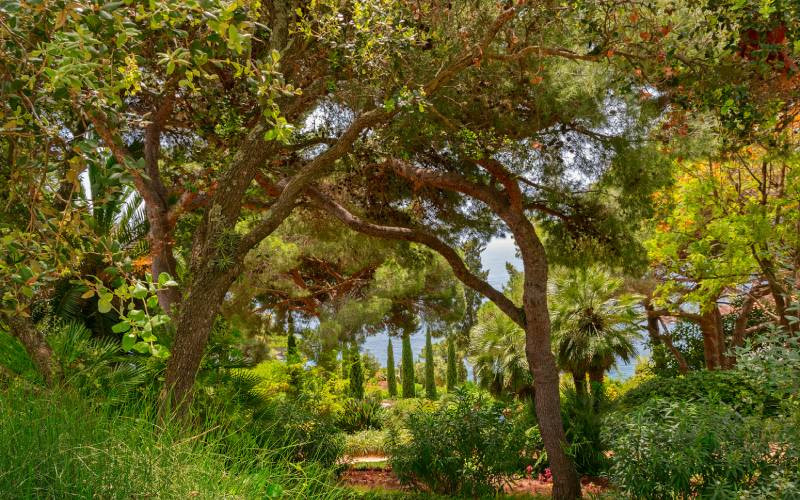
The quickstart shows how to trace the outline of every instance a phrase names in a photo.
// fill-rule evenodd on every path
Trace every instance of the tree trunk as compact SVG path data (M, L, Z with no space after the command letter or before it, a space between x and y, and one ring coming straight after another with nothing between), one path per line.
M581 497L581 488L579 478L573 463L566 452L567 443L561 415L558 371L556 366L554 357L549 347L549 319L546 315L531 318L526 329L526 353L534 379L535 405L536 414L545 448L547 452L553 479L553 499L566 500Z
M571 374L573 379L574 387L575 385L575 390L578 395L586 395L586 372L579 372L573 371Z
M5 314L5 319L11 334L18 339L23 346L47 386L52 386L55 381L55 376L53 366L53 353L43 336L36 328L29 318L19 315L12 316Z
M732 337L732 347L742 347L744 344L749 318L755 304L755 297L748 295L744 301L739 311L734 325ZM723 360L725 364L724 368L729 369L734 367L736 363L736 358L734 352L729 355L724 356Z
M190 406L193 398L193 385L203 357L210 333L227 291L233 280L231 273L205 275L207 279L201 279L204 275L195 276L181 306L176 323L176 333L166 371L164 386L162 390L160 414L162 418L170 414L180 417L184 415Z
M509 225L512 229L523 260L524 268L523 306L526 322L526 354L534 382L536 414L545 448L547 452L553 479L553 498L560 500L581 498L581 483L574 464L566 452L567 442L563 426L560 403L559 373L551 347L551 332L547 298L548 267L544 249L533 227L523 214L519 219L511 218Z
M150 227L150 231L148 236L151 253L151 269L153 280L157 282L160 274L165 273L169 274L173 279L177 279L177 265L176 260L173 254L173 245L171 241L171 236L169 231L159 225L153 224L157 216L152 217L148 216ZM176 315L176 307L180 302L180 291L178 287L169 287L158 290L157 295L161 309L168 315L174 318ZM150 211L149 205L146 205L146 211Z
M724 336L722 322L722 318L718 308L715 304L709 311L702 313L699 324L703 338L705 363L708 370L722 369L723 365L722 357L725 350Z
M599 368L592 368L588 371L589 379L590 383L597 383L602 384L604 380L605 369Z

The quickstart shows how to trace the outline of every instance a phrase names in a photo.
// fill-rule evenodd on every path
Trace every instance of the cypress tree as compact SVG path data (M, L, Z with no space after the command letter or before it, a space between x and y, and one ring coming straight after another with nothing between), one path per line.
M341 350L341 360L342 374L342 378L345 379L349 378L350 367L349 362L349 349L344 344Z
M364 377L361 356L358 349L358 345L354 342L351 356L350 373L350 391L353 398L360 400L364 398Z
M410 335L404 334L402 342L402 357L401 361L402 379L402 398L415 398L414 375L413 356L410 341Z
M298 354L297 350L296 339L293 331L290 331L288 336L287 343L287 348L286 359L287 363L296 363L298 360Z
M387 372L386 372L388 387L389 397L396 397L397 395L396 376L392 342L389 338L387 357Z
M458 374L456 362L456 354L454 342L452 336L448 338L447 363L447 373L446 380L448 392L452 392L458 382Z
M427 330L426 334L425 357L425 383L426 395L428 399L436 400L437 398L434 371L434 361L432 343L430 330Z

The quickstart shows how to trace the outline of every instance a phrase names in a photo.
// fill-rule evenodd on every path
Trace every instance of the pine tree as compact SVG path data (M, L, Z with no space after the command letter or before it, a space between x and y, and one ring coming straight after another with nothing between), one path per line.
M437 399L434 371L434 363L432 343L430 330L427 330L426 334L425 357L425 383L426 395L428 399L435 400Z
M358 349L358 345L354 342L352 352L350 357L351 361L350 370L350 392L352 397L360 400L364 398L364 377L361 356Z
M410 335L404 334L402 342L402 357L401 361L402 379L402 398L415 398L414 375L413 356L410 341Z
M452 392L458 383L458 373L456 361L456 356L455 345L452 335L448 339L447 362L447 372L446 379L448 392Z
M387 378L389 397L397 397L397 391L395 367L392 342L389 338L387 357L387 369L386 374Z

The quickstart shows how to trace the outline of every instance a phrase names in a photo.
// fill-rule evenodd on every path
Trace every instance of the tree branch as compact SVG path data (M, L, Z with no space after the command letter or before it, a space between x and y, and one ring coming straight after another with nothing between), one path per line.
M440 254L448 262L457 278L469 287L482 294L494 303L517 324L524 328L526 323L523 310L515 305L507 296L470 271L456 251L437 237L422 230L405 227L389 226L380 225L365 221L351 213L345 207L326 196L316 188L310 188L307 193L315 205L334 216L351 229L367 235L383 238L413 242L424 245Z

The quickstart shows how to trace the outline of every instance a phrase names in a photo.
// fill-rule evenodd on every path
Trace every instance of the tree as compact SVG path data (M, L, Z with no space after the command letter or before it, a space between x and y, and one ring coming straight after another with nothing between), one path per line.
M458 373L454 338L448 335L447 344L447 362L446 383L448 392L452 392L458 384Z
M395 368L394 356L392 342L390 337L388 342L387 351L387 364L386 375L388 387L388 392L390 397L393 398L397 396L397 390Z
M432 400L436 400L437 396L434 369L434 355L432 345L430 329L426 329L425 359L425 383L426 397Z
M475 375L480 386L485 388L497 397L529 393L532 383L530 372L525 355L525 331L505 315L492 303L486 303L479 309L476 323L470 335L469 353Z
M349 350L346 345L342 347L341 352L342 358L341 362L342 372L342 378L346 379L350 377L350 359Z
M350 357L351 360L349 376L350 384L350 393L353 398L360 400L364 398L364 375L361 357L358 346L354 341Z
M460 348L466 348L469 344L469 335L472 328L477 320L477 314L482 302L482 297L480 293L469 287L464 287L464 303L465 301L464 313L456 324L458 335L457 340ZM488 270L482 269L481 256L486 247L480 239L476 238L469 238L461 247L464 263L471 272L481 279L486 280L488 277Z
M416 331L422 322L443 325L460 317L463 310L462 287L442 258L427 248L419 246L407 247L392 241L369 238L349 230L343 231L338 223L318 217L313 212L297 210L288 224L284 225L247 256L243 274L231 288L222 315L237 321L241 328L254 332L258 331L265 315L280 317L290 313L295 317L318 322L319 326L305 335L305 347L316 364L329 368L333 366L333 352L340 342L386 331L396 334L402 331Z
M230 287L242 272L245 256L288 218L305 188L330 171L362 141L400 115L418 110L418 100L432 96L475 64L518 10L464 3L475 14L460 16L457 24L436 5L422 13L401 1L360 3L310 2L296 8L285 2L237 4L216 0L202 4L172 0L151 8L135 4L77 2L68 12L23 4L16 10L13 30L14 52L36 53L34 65L27 56L2 59L2 72L27 83L4 90L4 102L20 103L21 121L32 123L61 111L71 119L54 121L62 137L96 137L126 171L145 203L153 276L177 276L177 251L186 259L187 274L178 287L165 287L159 291L160 306L171 315L176 329L162 394L162 411L185 413L211 328ZM176 248L178 228L191 235L187 245ZM434 49L426 42L432 29L442 34ZM325 122L309 131L305 126L312 115ZM466 34L471 40L464 45L457 33Z
M409 334L405 334L402 339L402 352L401 367L402 375L401 379L402 385L402 398L415 398L414 366Z
M640 338L639 329L640 316L638 312L640 297L622 292L624 280L609 273L596 266L586 268L556 270L551 284L549 300L553 318L553 329L555 349L560 366L572 375L576 391L580 394L586 394L586 374L591 382L602 384L605 372L615 365L617 357L629 362L636 355L635 341Z
M299 358L298 353L295 335L294 336L294 331L290 331L288 335L287 342L287 349L286 358L289 363L297 362L298 358Z
M645 265L641 248L630 233L650 211L652 192L668 180L665 163L645 137L667 100L629 90L643 86L627 66L617 80L614 70L600 74L589 67L596 63L605 64L618 48L630 48L626 60L636 59L638 33L629 31L623 5L615 4L613 17L602 3L583 4L586 10L555 13L547 3L531 7L529 23L514 23L514 34L499 52L485 54L479 74L428 100L428 108L439 120L424 123L410 116L391 125L414 133L392 137L403 140L390 143L376 139L373 150L352 167L351 179L367 189L379 179L386 187L380 208L361 198L342 199L324 182L308 192L316 205L351 228L371 235L425 244L444 256L459 279L497 305L525 334L525 352L535 388L536 413L554 476L554 497L572 498L581 494L577 473L565 451L566 439L561 418L558 369L552 353L546 287L549 263L560 260L607 260L635 267ZM523 293L518 305L469 269L456 248L469 234L487 237L510 232L523 262ZM519 65L519 78L512 78L494 62L512 60ZM613 29L602 29L611 18L622 21ZM608 108L609 91L620 102ZM623 112L629 119L619 120L608 115ZM600 51L587 54L579 47L596 47ZM540 235L542 230L548 233L547 248ZM538 40L529 47L518 40ZM366 171L358 165L371 165Z

